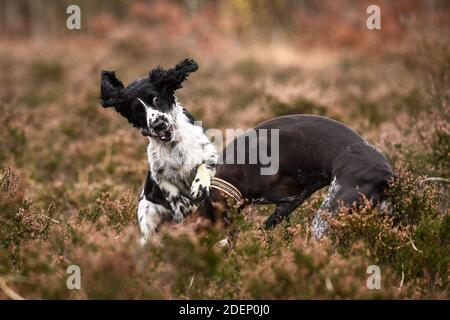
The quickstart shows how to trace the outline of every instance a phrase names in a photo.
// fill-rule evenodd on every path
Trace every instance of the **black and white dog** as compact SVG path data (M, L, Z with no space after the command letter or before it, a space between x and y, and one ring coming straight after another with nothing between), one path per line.
M142 234L141 243L146 243L163 219L172 217L175 221L180 221L188 214L196 209L195 200L204 198L209 196L211 179L215 173L215 167L218 156L215 148L204 133L202 126L194 121L193 117L177 100L174 92L182 87L182 82L186 80L190 74L198 69L198 65L194 60L186 59L178 64L173 68L166 70L160 67L153 69L147 76L134 81L125 87L112 71L102 71L101 78L101 103L103 107L113 107L144 135L148 137L149 142L147 151L149 168L139 202L137 214L138 222Z
M316 191L330 184L327 194L315 216L312 227L312 234L317 239L323 238L329 228L324 215L334 215L342 207L351 207L359 204L366 199L371 201L373 206L380 205L389 209L386 192L388 186L394 175L388 160L381 151L344 124L325 117L310 115L290 115L271 119L259 125L235 139L224 149L218 163L209 199L202 202L200 209L205 215L214 217L223 215L229 208L227 198L232 197L242 205L251 203L258 204L276 204L275 210L265 223L265 228L272 228L292 212ZM265 145L273 153L278 153L278 170L275 174L267 175L260 174L268 162L261 158L259 149ZM238 153L242 151L239 145L245 145L244 156L246 163L237 163ZM278 140L272 140L266 133L270 131L278 133ZM247 160L256 155L258 160L251 163Z

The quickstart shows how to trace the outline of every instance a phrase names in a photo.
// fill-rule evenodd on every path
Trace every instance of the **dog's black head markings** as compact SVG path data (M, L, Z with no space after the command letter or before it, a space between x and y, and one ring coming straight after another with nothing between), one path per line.
M175 126L173 117L170 114L176 104L175 91L182 88L182 83L188 78L189 74L198 70L198 65L193 59L185 59L172 68L167 70L160 67L153 69L147 76L134 81L125 87L122 82L118 79L113 71L102 71L101 76L101 103L103 107L112 107L123 116L134 126L139 129L144 136L150 136L155 137L164 142L170 141Z

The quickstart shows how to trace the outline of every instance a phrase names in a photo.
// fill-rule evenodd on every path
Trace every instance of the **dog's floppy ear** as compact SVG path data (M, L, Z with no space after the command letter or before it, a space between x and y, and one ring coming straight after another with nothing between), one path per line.
M141 104L132 105L129 100L133 98L127 91L122 82L118 79L113 71L102 71L101 76L101 105L105 108L110 107L114 107L114 109L124 117L135 127L141 130L141 132L147 128L146 117L146 112Z
M174 68L169 70L167 74L173 74L175 78L179 81L180 87L181 89L181 83L187 79L190 74L198 70L198 64L192 59L184 59L184 60L177 64Z
M158 67L151 71L149 75L151 81L158 89L167 94L172 94L178 89L182 88L182 82L186 80L191 73L198 70L198 64L192 59L184 59L173 68L166 70L160 67Z
M101 103L103 107L113 107L117 108L120 104L124 103L126 98L124 92L124 86L122 82L117 78L114 71L101 71Z

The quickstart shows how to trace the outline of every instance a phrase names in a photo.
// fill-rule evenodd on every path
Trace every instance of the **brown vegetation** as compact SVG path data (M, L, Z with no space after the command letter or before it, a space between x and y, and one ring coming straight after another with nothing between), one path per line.
M65 30L65 3L57 1L40 22L27 9L27 1L1 2L0 55L0 298L129 298L134 299L253 298L286 299L401 298L449 298L450 230L448 183L428 180L427 176L450 179L450 62L448 4L444 1L371 1L382 5L382 30L370 31L365 28L367 1L237 1L226 2L207 1L190 8L190 1L134 1L127 6L121 1L98 2L81 1L83 20L82 31ZM250 207L234 219L241 232L230 247L221 250L216 244L225 231L194 216L181 225L164 225L156 241L146 248L138 247L135 214L137 198L146 170L145 139L119 115L98 105L100 69L112 69L129 82L159 64L168 66L185 57L194 57L201 67L180 92L180 101L209 128L247 128L273 116L294 113L311 113L329 116L348 124L382 149L391 159L399 175L391 190L395 205L391 216L373 209L357 208L332 220L333 232L322 244L310 239L309 226L325 192L316 194L276 229L267 233L258 229L261 222L270 212L270 206ZM67 265L78 264L82 271L82 290L67 290ZM382 269L382 290L368 290L366 267L375 264ZM6 16L15 14L14 23Z

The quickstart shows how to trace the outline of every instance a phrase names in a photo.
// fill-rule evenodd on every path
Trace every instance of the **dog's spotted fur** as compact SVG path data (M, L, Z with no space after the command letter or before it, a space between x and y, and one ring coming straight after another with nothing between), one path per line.
M181 88L181 83L188 78L189 73L196 71L198 67L195 61L186 59L171 69L167 70L159 67L151 71L149 76L136 80L126 87L118 80L113 72L106 71L102 72L101 91L101 100L104 107L112 106L127 119L131 124L139 129L143 135L148 137L149 142L147 152L149 168L140 198L137 213L138 222L142 235L141 241L144 245L154 233L162 220L170 217L177 221L183 220L186 215L196 209L194 201L209 196L210 190L210 181L215 172L215 167L218 156L215 148L204 133L202 126L196 122L192 115L178 102L174 94L175 90Z

